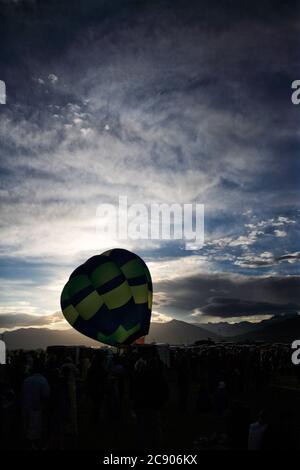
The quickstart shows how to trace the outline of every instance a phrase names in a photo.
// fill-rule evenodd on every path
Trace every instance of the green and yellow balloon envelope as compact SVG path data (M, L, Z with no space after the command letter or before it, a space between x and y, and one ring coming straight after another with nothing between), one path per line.
M124 344L129 344L148 333L150 322L152 303L152 283L150 273L144 261L137 255L124 249L112 249L89 259L73 271L61 294L61 307L66 320L79 332L102 343L117 346Z

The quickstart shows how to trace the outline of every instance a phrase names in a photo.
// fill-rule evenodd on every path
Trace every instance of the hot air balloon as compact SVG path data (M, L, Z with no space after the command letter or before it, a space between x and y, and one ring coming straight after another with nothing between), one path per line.
M152 283L150 273L145 263L139 256L125 249L113 249L92 257L73 271L61 294L61 308L64 316L71 326L81 333L102 343L114 346L119 346L125 344L130 344L139 338L148 334L150 322L152 303Z

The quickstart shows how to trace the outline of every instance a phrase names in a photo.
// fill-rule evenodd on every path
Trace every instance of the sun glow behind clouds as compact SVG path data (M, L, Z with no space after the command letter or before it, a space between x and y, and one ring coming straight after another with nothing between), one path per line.
M290 297L296 289L292 276L298 275L299 210L298 131L298 109L285 99L284 79L296 71L298 49L290 47L299 37L297 20L288 7L282 6L279 23L275 7L265 17L254 6L245 17L239 8L219 5L217 11L207 1L205 18L202 3L190 1L187 8L174 0L172 10L162 2L159 16L156 8L142 3L137 10L133 2L122 2L127 21L120 23L120 15L112 6L109 15L102 15L101 4L91 22L91 13L79 15L76 7L67 15L56 18L59 8L46 9L38 22L33 23L25 11L22 18L29 27L22 30L23 42L14 33L14 15L7 17L11 62L4 61L11 79L9 103L1 107L0 138L3 143L1 170L1 302L1 314L21 312L33 315L48 315L59 310L60 293L71 272L88 258L118 245L140 254L148 263L154 281L155 316L160 320L174 316L188 320L215 296L229 297L234 290L234 300L267 297L270 304L287 304L285 285ZM196 202L205 204L206 244L202 250L183 254L181 247L157 241L121 241L96 232L96 210L100 203L115 203L122 193L132 202L184 203ZM273 284L263 291L268 276L274 276ZM240 293L241 280L238 275L246 276L245 289ZM230 283L224 273L232 273ZM257 70L262 78L257 82Z

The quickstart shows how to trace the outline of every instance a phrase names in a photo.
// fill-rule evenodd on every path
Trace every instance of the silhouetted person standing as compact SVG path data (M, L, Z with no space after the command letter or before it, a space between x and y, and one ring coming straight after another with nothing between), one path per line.
M137 437L139 449L143 450L160 448L162 444L162 436L160 418L160 410L169 398L169 391L168 386L163 374L161 361L157 358L153 358L147 361L143 359L139 359L135 365L132 387L133 408L136 416L137 424Z

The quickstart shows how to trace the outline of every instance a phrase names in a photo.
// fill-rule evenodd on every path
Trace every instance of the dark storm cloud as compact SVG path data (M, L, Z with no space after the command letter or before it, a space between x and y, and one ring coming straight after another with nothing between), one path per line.
M285 277L259 276L245 276L220 273L218 274L202 274L161 282L156 287L158 304L171 313L172 309L183 316L188 315L197 310L206 315L225 317L238 317L252 315L278 314L292 312L300 309L300 276Z
M217 297L209 299L209 300L207 305L201 307L201 312L206 315L222 317L226 318L231 317L252 316L267 315L274 315L290 313L297 313L300 309L300 304L293 304L291 303L281 304L265 302L245 301L240 299L234 299L228 298Z

